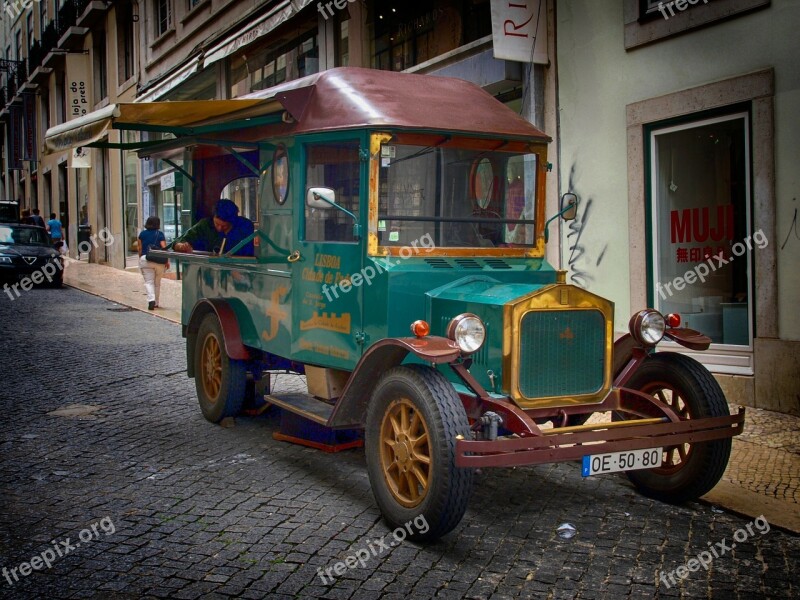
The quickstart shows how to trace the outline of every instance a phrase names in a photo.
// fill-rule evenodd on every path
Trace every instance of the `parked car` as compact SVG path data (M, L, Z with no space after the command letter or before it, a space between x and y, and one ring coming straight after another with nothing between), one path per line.
M49 235L45 229L37 226L8 223L0 223L0 280L7 283L16 282L25 277L29 277L33 283L46 283L54 287L61 287L63 280L63 261L58 251L53 248Z

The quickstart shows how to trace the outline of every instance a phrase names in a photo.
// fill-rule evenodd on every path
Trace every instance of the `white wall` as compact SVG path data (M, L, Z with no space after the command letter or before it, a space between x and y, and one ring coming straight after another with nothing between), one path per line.
M800 211L800 42L796 29L800 19L800 3L796 0L776 0L767 8L628 51L624 48L622 1L559 0L556 4L560 160L561 191L575 191L582 198L580 243L574 252L569 252L577 235L564 240L564 264L573 258L570 273L576 282L616 302L616 330L624 330L631 312L643 307L630 307L628 223L628 167L625 108L627 104L767 68L775 69L775 151L777 238L768 242L780 246L789 235L793 216ZM778 249L778 274L779 334L782 339L800 340L800 321L796 309L800 294L800 231L792 233L784 249Z

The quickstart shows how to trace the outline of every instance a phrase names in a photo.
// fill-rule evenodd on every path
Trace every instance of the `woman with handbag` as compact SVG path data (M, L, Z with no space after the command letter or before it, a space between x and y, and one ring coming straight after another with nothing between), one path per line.
M138 235L139 264L144 280L148 301L148 311L158 307L161 280L165 270L169 268L168 258L156 257L148 253L152 250L159 250L166 247L165 235L160 230L160 219L156 216L150 216L146 221L144 230Z

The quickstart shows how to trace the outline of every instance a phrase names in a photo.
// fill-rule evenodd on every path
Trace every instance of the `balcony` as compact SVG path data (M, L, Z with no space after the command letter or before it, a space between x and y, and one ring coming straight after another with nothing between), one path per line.
M112 2L93 0L80 0L75 2L77 18L76 25L80 27L85 27L91 29L103 20L112 3Z

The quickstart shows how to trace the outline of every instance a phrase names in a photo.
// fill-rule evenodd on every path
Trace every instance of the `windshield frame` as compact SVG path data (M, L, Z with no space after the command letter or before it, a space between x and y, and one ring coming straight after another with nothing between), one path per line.
M531 257L540 258L544 256L545 182L547 171L547 146L543 143L526 139L512 140L481 138L469 138L448 132L426 133L393 132L395 133L375 133L370 136L369 191L368 245L368 256L401 256L405 246L384 246L379 243L378 226L380 192L381 145L389 142L400 145L470 149L478 151L505 152L516 154L535 154L537 167L534 204L534 244L525 246L483 247L435 247L426 252L426 257L438 256L445 257L480 256L495 257Z

